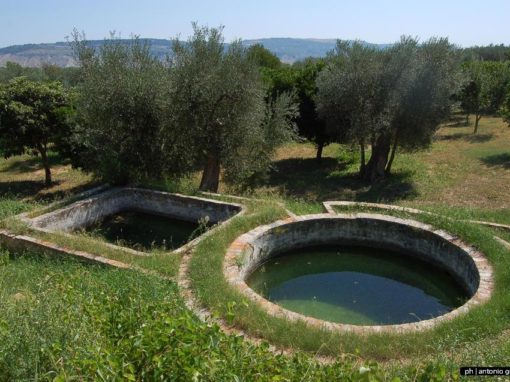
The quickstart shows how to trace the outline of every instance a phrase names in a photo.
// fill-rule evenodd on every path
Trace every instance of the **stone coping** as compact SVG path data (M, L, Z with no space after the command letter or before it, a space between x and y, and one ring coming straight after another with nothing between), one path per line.
M105 217L127 210L135 210L190 221L196 221L207 216L209 222L217 226L245 210L241 204L223 202L215 200L160 191L131 187L115 187L102 192L84 193L82 199L49 212L30 218L28 213L22 214L17 217L28 224L30 228L46 233L53 233L58 232L63 235L71 237L70 232L88 225ZM215 227L205 233L171 252L176 253L185 252L200 242L208 232L217 228ZM147 253L109 243L101 243L107 247L123 251L136 256L151 256Z
M133 268L126 263L81 251L62 246L43 240L24 235L17 235L4 230L0 230L0 245L5 248L13 252L23 252L29 250L41 251L46 254L67 257L71 256L88 263L100 263L108 266L125 269Z
M324 201L322 203L325 213L335 214L339 213L334 208L335 206L346 207L363 207L381 209L402 212L406 212L412 214L424 214L432 216L440 216L449 219L449 217L442 215L409 207L405 207L387 204L363 202L341 201ZM510 231L510 225L486 221L475 220L471 220L458 220L460 221L487 226L494 228Z
M359 214L318 214L293 217L277 221L271 224L260 226L238 237L228 248L223 265L224 276L238 291L258 305L270 315L294 322L301 321L317 329L341 332L350 332L358 334L389 333L401 333L427 330L442 322L451 320L467 312L473 307L486 302L491 296L494 286L492 268L485 256L474 248L465 244L457 238L441 230L436 230L431 226L412 220L376 214L357 213ZM246 284L245 279L251 270L260 264L261 258L270 258L272 253L264 253L264 240L270 240L271 235L285 235L286 230L293 225L302 223L321 224L329 220L340 220L353 222L357 220L372 221L378 225L383 224L393 225L420 233L446 245L450 251L456 251L464 257L464 265L472 268L476 271L471 273L471 281L467 282L472 290L470 299L462 306L443 315L430 319L412 323L392 325L375 325L369 326L345 324L326 321L303 315L286 309L269 301L254 291ZM298 240L304 240L302 234Z
M20 253L32 250L44 253L48 255L60 257L73 257L81 261L88 263L97 263L112 267L123 269L133 269L146 274L154 275L162 279L176 281L174 278L160 275L152 271L141 268L135 265L129 264L102 256L64 246L59 245L48 240L41 239L24 234L19 235L0 228L0 245L10 251ZM107 194L113 194L119 191L119 188L109 189L108 186L100 186L76 195L71 199L81 198L81 200L69 204L65 204L65 200L54 203L48 207L44 207L43 212L52 206L65 205L62 208L30 218L32 212L24 213L17 216L18 219L25 222L34 230L51 234L57 232L55 230L43 228L33 223L39 218L45 216L55 216L61 210L65 210L74 206L79 206L86 204L105 193ZM153 193L160 196L170 196L179 198L182 200L190 200L232 207L238 212L230 217L226 220L218 222L214 227L195 239L174 251L171 253L179 253L183 252L188 253L200 241L214 233L219 227L230 222L231 218L235 216L242 216L246 211L246 207L240 204L229 203L208 199L188 196L144 189L128 188L130 190L134 190ZM131 254L143 256L150 256L150 254L107 243L102 244ZM59 232L60 235L73 236L64 232Z

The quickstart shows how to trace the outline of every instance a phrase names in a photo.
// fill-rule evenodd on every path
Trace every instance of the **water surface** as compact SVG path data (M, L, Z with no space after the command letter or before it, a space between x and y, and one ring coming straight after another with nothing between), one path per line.
M183 245L204 232L204 228L197 223L136 211L125 211L108 217L86 228L86 231L102 237L112 243L143 251L147 251L152 248L175 249Z
M271 301L287 309L309 316L329 321L358 325L397 324L414 322L432 318L446 313L462 305L469 298L463 288L446 272L429 264L404 255L378 249L349 247L334 248L322 247L295 251L269 260L249 276L247 283L255 291Z

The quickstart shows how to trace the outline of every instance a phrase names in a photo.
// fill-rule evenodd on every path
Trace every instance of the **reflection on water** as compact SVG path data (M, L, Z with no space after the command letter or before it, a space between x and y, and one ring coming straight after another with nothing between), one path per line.
M152 248L175 249L183 245L195 237L203 233L204 227L200 227L198 223L190 222L157 215L134 211L126 211L108 217L86 228L87 231L104 238L110 242L139 250L146 251Z
M463 304L468 298L466 293L449 274L431 265L407 256L377 249L346 247L321 247L290 252L265 263L249 276L247 283L255 291L271 301L287 309L309 316L329 321L359 325L396 324L414 322L432 318L448 312Z

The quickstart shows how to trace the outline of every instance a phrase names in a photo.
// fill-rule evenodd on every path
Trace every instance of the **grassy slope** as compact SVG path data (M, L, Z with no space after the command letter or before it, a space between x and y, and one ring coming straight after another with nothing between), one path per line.
M433 144L429 149L415 153L398 153L393 168L393 176L372 186L362 182L355 176L358 168L357 152L349 153L345 147L337 145L329 145L324 151L323 165L319 167L315 162L315 150L312 144L290 144L279 150L274 166L267 183L254 191L259 194L271 192L282 195L288 199L301 199L311 202L330 200L376 201L418 206L446 206L476 209L481 213L486 212L490 216L490 210L506 213L506 221L510 222L510 192L510 128L499 118L486 117L481 119L479 132L476 136L472 134L472 126L458 126L453 122L442 127L437 133Z
M44 186L44 170L38 157L26 155L12 157L5 160L0 160L0 195L14 197L18 200L34 203L46 203L50 201L54 201L81 191L87 188L91 188L94 184L92 177L72 168L67 164L62 162L58 156L51 152L49 156L52 167L53 186L48 188Z
M302 214L322 211L319 201L327 199L341 199L367 201L386 201L444 212L463 218L482 218L510 224L510 169L510 130L498 118L484 118L481 122L479 134L474 138L469 127L444 126L439 132L431 149L413 154L402 154L397 157L394 176L373 186L364 184L356 179L356 157L337 145L326 147L323 167L319 168L315 164L313 146L306 144L290 144L280 150L267 183L254 190L255 195L268 195L284 201L291 210ZM31 157L23 156L0 161L0 218L35 209L94 184L92 178L59 162L57 157L53 157L55 185L47 190L43 185L43 171L37 160ZM459 331L455 323L439 331L434 336L437 340L428 350L429 356L425 356L426 350L415 350L413 354L429 361L453 362L470 361L500 363L510 358L510 345L503 334L508 326L505 320L498 323L481 313L476 313L473 318L464 321L461 326L486 320L490 330L484 334L471 330ZM69 287L63 280L70 280L71 289L82 288L88 283L100 283L90 289L100 290L110 283L108 274L94 267L93 276L80 283L87 271L77 270L65 264L20 262L14 260L8 263L15 275L9 279L6 272L0 272L0 284L7 285L0 301L8 301L0 305L0 317L9 317L17 291L38 287L37 293L49 293L48 284L40 280L56 277L63 282L63 287L53 285L46 305L50 309ZM209 244L208 253L216 253L213 262L221 261L221 249L240 232L260 223L274 219L283 212L274 207L257 216L241 222L226 234L220 233L216 240L204 242L203 248ZM4 329L9 319L0 320L1 343L10 343L19 336L42 334L47 326L46 318L31 323L34 316L23 314L18 335ZM395 357L421 342L413 338L400 351L398 341L388 346L386 337L365 344L358 342L359 348L379 358L386 345ZM138 266L160 271L167 275L175 274L179 259L161 255L152 259L137 262ZM115 257L94 240L87 238L71 240L60 238L61 244L69 244L110 256ZM39 342L24 342L25 346L14 351L12 357L33 357L38 362L42 358L37 349ZM79 361L68 353L62 352L60 360L57 351L47 365L49 369L67 372L63 365L67 359ZM273 369L264 350L251 350L255 353L242 353L260 361L260 372L264 374ZM466 235L476 241L482 239L487 247L495 245L488 239L493 231L467 228ZM144 281L136 287L143 290L142 284L153 285L161 283L173 299L175 295L175 286L148 276L139 277ZM298 376L302 364L289 365L286 361L277 361L282 374ZM65 336L75 335L81 319L74 315L67 328L54 328ZM108 293L115 295L132 282L129 278L114 280L116 276L112 276L112 286ZM41 294L40 298L29 299L21 298L26 309L36 311L45 297ZM327 368L319 368L306 362L302 374L309 368L320 380L330 373ZM235 307L221 297L224 304L217 309L227 316L242 308L242 302ZM73 297L72 304L84 308L92 297L85 293ZM413 371L390 362L386 367L400 374L412 375ZM501 297L501 310L490 310L496 317L508 315L506 298ZM180 303L172 314L187 321L188 315ZM104 333L98 336L99 343L110 349L111 339ZM501 270L498 283L505 285L501 293L508 289L508 276ZM92 369L72 364L69 369L82 375ZM217 357L214 362L225 363L233 362L231 353ZM301 338L302 347L307 348L306 343L316 341L312 334ZM143 297L148 304L162 297L156 293ZM283 343L294 344L292 333L283 333ZM130 309L138 296L126 300L121 309ZM136 364L140 359L132 353L126 364ZM190 324L190 332L202 330L200 325ZM83 334L96 332L83 324ZM95 354L94 363L109 357ZM331 349L339 349L333 342L325 340ZM498 254L492 260L505 262L502 255ZM417 365L417 361L401 360L405 364ZM276 325L273 331L284 331L285 327ZM111 314L96 307L99 315ZM136 260L118 255L122 260L132 262ZM356 351L355 343L344 350ZM202 288L209 287L204 275ZM229 338L226 343L236 349ZM196 266L204 259L198 256ZM121 369L102 364L104 368ZM252 321L262 317L254 314ZM15 370L17 360L9 370ZM33 332L24 332L32 326ZM208 281L221 284L221 280ZM228 187L223 186L223 191L229 191ZM88 348L89 344L85 341L83 346ZM61 272L62 276L51 276Z
M435 360L446 352L456 355L455 362L466 362L480 353L465 350L474 342L487 341L500 337L505 329L510 327L508 312L510 308L510 297L507 292L510 285L510 279L507 270L510 266L510 260L505 251L492 237L492 231L486 228L423 215L420 219L463 237L467 242L474 243L487 255L495 267L497 290L490 302L481 309L475 309L467 315L425 333L403 335L380 335L354 336L347 334L335 334L309 329L305 330L302 325L287 325L286 321L269 316L230 287L223 278L222 269L223 254L230 243L241 233L262 223L270 222L277 217L278 209L270 205L258 205L256 213L242 220L238 220L198 246L190 267L193 284L202 301L214 311L256 336L261 336L286 347L296 347L315 353L327 355L360 353L364 357L382 360L399 360L416 364L427 358ZM493 359L501 362L510 357L508 350L493 348Z
M134 272L81 264L74 261L62 261L34 256L7 259L3 253L0 257L0 381L28 380L55 381L79 380L102 381L138 380L185 381L197 380L222 381L238 380L289 381L306 379L316 381L338 380L347 375L357 378L361 377L353 362L344 362L324 367L305 356L291 358L276 356L265 347L253 346L236 337L223 334L218 327L205 325L192 316L179 299L175 284ZM370 374L382 376L381 372L375 370Z
M27 380L55 381L78 380L145 380L178 381L202 380L291 381L300 380L321 381L340 380L347 377L360 381L368 378L389 379L387 372L372 366L369 372L359 372L359 366L363 364L354 356L324 367L302 353L290 358L272 353L266 345L254 346L238 337L224 334L217 326L210 326L200 322L186 308L178 295L176 283L134 271L113 269L98 265L83 264L71 259L66 260L27 253L20 257L0 250L0 381ZM441 374L442 368L419 371L427 376ZM6 216L19 212L9 208L3 209L4 204L0 204L1 215Z
M254 190L255 194L276 194L292 202L302 200L312 204L319 201L340 199L362 201L382 201L418 205L437 205L495 210L510 208L510 174L510 128L500 118L484 117L481 121L478 135L472 135L472 126L458 126L454 122L444 125L437 133L433 144L429 149L415 153L398 153L391 178L373 185L365 184L357 179L357 152L350 153L346 147L333 144L325 148L323 165L319 167L315 162L315 150L312 144L291 143L278 150L269 179ZM55 185L49 188L44 187L44 173L38 158L25 155L0 161L0 196L16 196L17 200L33 203L44 203L67 196L94 185L92 177L61 163L56 155L52 156ZM233 191L227 186L222 184L222 192ZM187 190L192 190L192 185L186 185ZM194 177L191 182L196 182L200 178ZM165 188L172 187L168 185L157 185Z
M385 378L386 373L374 367L367 373L361 374L358 369L360 363L354 358L323 367L309 357L299 354L292 358L276 356L265 346L254 346L235 336L226 335L216 326L209 326L198 321L186 308L178 295L176 283L134 271L121 270L28 253L18 256L0 250L0 381L27 380L55 381L78 380L146 380L179 381L202 380L279 380L283 381L306 380L323 381L338 380L346 376L359 380L368 376ZM5 218L34 208L34 204L21 201L15 197L3 195L0 201L0 217ZM442 371L434 369L433 374Z

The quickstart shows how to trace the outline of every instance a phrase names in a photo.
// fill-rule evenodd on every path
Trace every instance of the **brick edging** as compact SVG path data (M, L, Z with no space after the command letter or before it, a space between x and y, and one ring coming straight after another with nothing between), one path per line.
M510 225L486 221L463 219L453 219L447 216L418 209L387 204L363 202L341 201L324 201L322 204L325 212L331 214L339 214L333 207L336 206L350 206L354 207L358 206L388 210L401 212L405 212L413 214L424 214L432 216L437 216L452 220L456 220L469 223L488 226L494 228L504 229L505 230L510 231Z
M242 294L255 303L270 315L294 322L301 321L316 329L333 331L350 332L358 334L381 333L400 333L421 331L430 329L437 324L454 318L466 312L472 307L487 302L491 295L494 287L492 267L483 254L442 230L434 230L431 226L412 220L374 214L351 214L347 215L316 214L301 216L278 221L258 227L240 236L230 245L224 258L223 269L224 275L227 281ZM285 309L280 306L269 301L258 294L248 286L240 272L238 262L239 258L249 258L253 249L252 242L266 232L293 222L321 219L357 218L357 217L380 219L407 225L430 232L447 240L461 249L472 258L480 277L479 285L475 294L462 306L446 314L434 318L413 323L394 325L378 325L370 326L343 324L326 321L307 316Z

